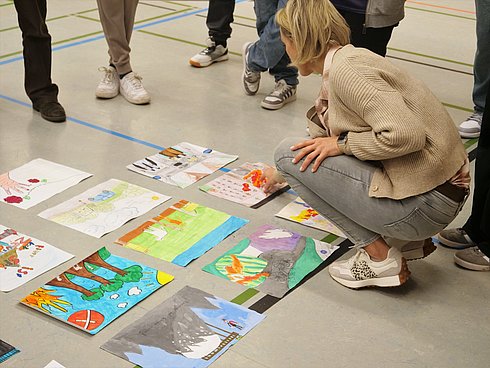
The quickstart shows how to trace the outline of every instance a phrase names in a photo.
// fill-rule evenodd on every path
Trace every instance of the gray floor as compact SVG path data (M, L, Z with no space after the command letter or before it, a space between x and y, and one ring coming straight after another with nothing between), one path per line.
M28 210L0 205L0 223L50 243L76 255L77 261L104 245L117 254L175 274L175 280L115 321L93 337L18 304L21 298L65 269L64 264L15 290L0 296L0 337L22 351L1 365L7 367L42 367L54 358L68 368L94 367L130 367L134 366L99 349L99 345L187 284L231 300L243 291L241 287L199 270L262 223L276 224L321 239L324 233L277 219L273 215L291 199L286 194L255 211L201 193L195 185L180 190L125 170L127 164L156 151L144 142L165 146L185 141L240 155L239 161L230 166L247 161L271 161L274 146L286 135L304 136L304 114L316 96L320 81L318 77L301 78L297 101L276 112L260 109L260 100L274 86L271 78L264 74L261 90L256 97L246 97L241 88L241 44L255 38L253 3L241 1L236 6L234 32L229 45L232 52L230 60L206 69L194 69L188 65L188 58L200 50L206 35L205 18L207 2L183 2L141 1L137 15L139 30L134 32L132 43L132 63L153 98L149 106L133 106L120 97L107 101L94 99L94 89L100 77L97 67L107 64L107 46L103 38L94 0L49 0L49 28L53 38L53 79L61 88L60 98L70 118L67 124L57 125L44 121L31 109L23 88L23 65L20 58L21 42L14 8L10 1L0 0L0 173L39 157L93 173L94 177ZM453 251L439 247L438 251L425 260L409 263L413 278L403 287L386 290L374 289L355 291L340 287L324 270L268 310L266 320L214 363L213 367L487 367L490 361L489 274L466 271L452 264ZM173 196L173 200L188 199L249 219L251 223L184 269L113 244L114 240L143 221L138 218L99 240L42 219L36 214L110 178L117 178ZM473 1L442 0L438 1L406 1L406 18L395 31L389 48L391 60L426 82L447 107L456 123L471 111L472 61L475 49ZM468 203L453 225L463 224L469 212ZM141 140L137 142L115 136L113 131ZM163 209L160 205L144 218L156 215ZM264 295L259 294L243 305L248 306Z

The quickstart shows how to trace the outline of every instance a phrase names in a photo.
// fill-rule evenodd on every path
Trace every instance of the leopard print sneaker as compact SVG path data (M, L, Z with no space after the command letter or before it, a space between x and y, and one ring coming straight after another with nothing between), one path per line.
M364 249L360 248L355 255L348 259L343 261L335 261L329 268L329 273L334 280L347 287L355 289L366 287L392 287L401 285L408 280L410 274L405 259L397 248L390 248L387 258L379 263L372 260Z

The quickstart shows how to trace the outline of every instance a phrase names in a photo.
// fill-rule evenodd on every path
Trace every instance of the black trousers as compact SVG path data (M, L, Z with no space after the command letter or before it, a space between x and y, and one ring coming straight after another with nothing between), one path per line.
M468 235L478 246L483 253L490 257L490 90L486 95L485 109L483 115L480 137L478 143L475 166L474 184L474 192L471 215L463 227L464 230Z
M231 35L232 29L230 25L233 21L233 14L235 7L235 0L210 0L206 23L209 30L209 35L216 44L221 44L226 46L226 41Z
M344 17L351 30L351 44L357 47L365 48L381 56L386 56L387 49L387 45L391 37L393 30L398 24L386 27L378 28L364 28L365 20L365 14L361 14L350 12L340 9L338 9L339 13Z
M14 4L18 14L18 22L22 33L25 76L24 84L26 92L34 105L44 101L57 101L58 87L51 80L51 37L49 33L45 22L47 11L46 0L14 0Z

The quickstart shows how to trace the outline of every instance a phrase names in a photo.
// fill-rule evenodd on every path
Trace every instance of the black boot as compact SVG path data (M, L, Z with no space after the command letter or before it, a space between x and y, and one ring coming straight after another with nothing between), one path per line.
M42 117L46 120L53 122L65 122L66 118L65 110L64 109L59 102L55 101L46 101L40 102L33 104L33 109L40 112Z

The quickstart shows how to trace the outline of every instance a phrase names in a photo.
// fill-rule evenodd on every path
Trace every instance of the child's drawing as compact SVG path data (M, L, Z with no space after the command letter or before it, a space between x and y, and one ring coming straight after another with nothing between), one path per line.
M22 299L22 303L39 311L68 323L91 334L95 334L129 309L161 287L172 280L173 276L160 271L111 254L105 247L86 258Z
M42 159L38 158L22 166L0 175L0 198L4 203L8 203L20 208L27 209L67 189L92 175L88 173Z
M118 228L130 220L139 216L147 212L156 206L171 198L169 197L132 184L114 179L110 179L63 203L50 209L43 211L39 216L66 226L87 234L98 238Z
M330 221L321 215L307 204L299 197L298 197L282 209L276 216L282 218L293 221L298 223L334 234L341 237L346 237L344 233Z
M238 158L238 156L225 154L211 149L184 142L166 149L156 154L135 162L127 167L128 169L153 178L169 184L178 186L184 188L205 177Z
M202 368L207 367L266 317L260 314L197 289L186 286L173 296L124 329L100 347L105 350L143 368L155 367L164 368Z
M264 225L254 233L210 264L204 267L203 270L231 281L252 288L256 288L263 292L276 297L282 297L325 260L339 247L283 229L278 228L268 225Z
M194 259L197 258L216 245L229 235L245 225L249 221L191 202L181 200L154 218L125 235L115 242L119 244L181 266L185 266Z
M0 290L6 292L10 291L20 286L47 271L72 258L74 256L42 241L17 232L16 230L0 225Z
M285 191L290 188L286 184L280 185L274 193L265 194L262 189L263 181L261 178L263 170L265 169L266 165L262 163L245 163L239 167L215 179L200 187L201 190L218 197L222 198L253 208L257 208L266 203L277 195Z

